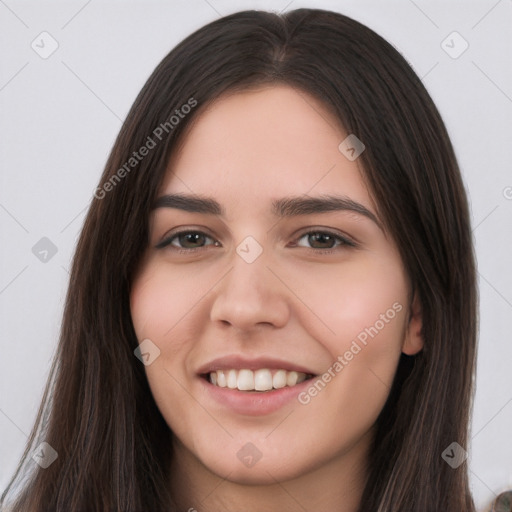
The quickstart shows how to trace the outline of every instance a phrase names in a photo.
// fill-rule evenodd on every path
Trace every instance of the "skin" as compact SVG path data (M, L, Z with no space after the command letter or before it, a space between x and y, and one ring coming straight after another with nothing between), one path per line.
M354 512L358 507L367 473L367 458L376 420L388 396L401 352L411 355L422 349L420 309L416 299L410 302L410 284L396 246L388 233L367 217L351 211L335 211L279 218L272 214L271 201L287 196L312 197L337 194L361 203L382 223L363 178L359 160L349 161L337 147L348 135L324 105L308 94L280 85L223 96L199 116L171 160L158 196L171 193L195 194L216 199L226 211L224 216L188 212L173 208L157 208L150 219L150 243L132 286L131 313L138 340L150 339L162 352L145 370L152 392L161 413L175 434L172 488L180 510L216 511L239 510ZM322 375L347 351L358 334L374 324L396 303L403 307L325 387L305 405L294 399L274 413L258 416L241 415L210 400L196 372L199 367L221 355L242 354L248 357L269 356L293 362ZM180 248L195 247L184 239L174 238L174 244L160 249L154 247L180 227L207 233L193 251L180 253ZM330 253L304 232L326 229L358 243L355 248L335 241ZM252 236L264 251L249 265L235 250L247 236ZM249 441L263 454L255 465L246 468L236 454Z

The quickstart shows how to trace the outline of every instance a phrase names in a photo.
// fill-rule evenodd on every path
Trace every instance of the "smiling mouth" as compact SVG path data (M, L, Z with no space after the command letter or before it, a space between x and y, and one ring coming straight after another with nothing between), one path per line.
M200 376L216 387L226 388L246 392L267 392L284 388L285 387L292 387L314 377L314 375L295 371L289 371L282 369L271 370L267 369L252 370L246 369L230 369L226 370L216 370Z

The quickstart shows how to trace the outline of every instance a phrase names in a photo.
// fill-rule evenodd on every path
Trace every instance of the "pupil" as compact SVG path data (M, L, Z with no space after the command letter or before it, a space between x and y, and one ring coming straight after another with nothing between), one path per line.
M313 234L309 236L310 240L310 244L314 247L315 242L320 244L320 248L331 248L333 247L332 242L334 241L333 237L327 234L317 233L318 234Z
M188 233L180 236L180 244L185 247L190 247L190 246L194 247L196 245L200 245L203 240L204 236L202 234L198 233ZM192 245L187 245L190 244Z

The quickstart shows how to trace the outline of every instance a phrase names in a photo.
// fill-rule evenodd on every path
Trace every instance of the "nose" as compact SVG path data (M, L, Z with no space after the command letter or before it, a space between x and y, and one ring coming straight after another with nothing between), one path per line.
M210 313L211 321L235 328L240 331L249 331L261 329L262 326L281 328L288 322L290 315L290 302L286 287L283 284L269 268L267 259L261 255L255 262L249 263L243 260L238 254L234 254L231 269L214 289L214 297Z

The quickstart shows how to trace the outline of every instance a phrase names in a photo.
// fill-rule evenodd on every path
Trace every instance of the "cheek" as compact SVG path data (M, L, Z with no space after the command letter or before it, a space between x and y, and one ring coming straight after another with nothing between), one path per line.
M137 336L139 340L152 336L161 343L166 343L165 340L176 339L171 334L179 325L180 329L187 317L201 301L201 299L212 285L204 272L181 272L167 268L165 264L154 263L150 265L134 280L130 297L131 316Z
M401 352L407 320L408 287L404 273L396 261L384 261L374 264L352 265L336 269L332 266L319 267L314 273L302 271L300 295L313 314L307 313L303 315L303 326L329 353L332 363L325 371L330 373L325 378L330 382L325 386L319 385L316 389L310 388L303 402L315 401L310 410L322 415L322 404L329 403L338 405L328 409L331 422L340 422L340 414L347 429L355 426L345 417L348 410L352 418L359 418L360 426L373 424L389 394ZM324 398L316 399L321 393Z
M340 354L349 348L351 341L360 337L363 342L368 330L375 326L379 332L380 345L383 351L399 349L403 340L404 324L404 315L398 313L407 309L408 286L406 282L404 273L399 265L394 261L373 264L363 261L341 265L337 268L333 265L318 266L313 272L302 267L293 270L302 277L294 280L291 274L288 279L297 284L296 293L299 298L308 308L309 312L304 308L303 321L307 323L306 328L317 340L326 346L331 354Z
M182 276L166 272L164 268L156 266L145 269L133 282L130 298L130 304L132 320L139 343L148 338L159 347L160 354L152 363L144 367L153 398L168 424L176 432L180 433L180 426L189 421L180 421L176 423L176 416L169 412L178 410L185 412L190 405L187 395L183 393L180 383L184 380L183 376L185 371L183 364L184 355L190 346L188 337L184 334L183 327L186 323L186 317L201 295L199 290L187 285L187 280Z
M133 282L130 298L131 315L134 328L139 344L143 340L148 339L158 347L160 354L150 365L145 366L145 371L154 395L157 399L159 387L169 388L169 376L168 371L175 371L170 364L174 366L180 362L179 354L186 348L186 340L184 336L175 336L176 332L181 326L180 320L186 317L187 310L190 310L190 299L194 297L186 297L187 288L175 278L155 269L148 269ZM193 292L189 290L188 294L193 296Z
M132 283L130 295L130 309L132 321L139 342L150 335L147 331L147 326L154 326L154 321L157 319L163 320L162 312L168 307L164 300L160 300L164 298L164 287L159 286L155 273L146 269L139 272ZM155 302L155 298L160 299Z
M311 385L298 399L308 413L304 420L308 429L323 429L318 436L330 440L334 447L337 442L334 436L343 431L343 438L348 445L358 439L361 433L369 431L375 423L389 395L400 357L406 316L401 302L373 301L368 309L354 307L349 310L355 315L351 319L349 313L343 313L339 321L337 335L329 338L324 336L322 342L331 355L332 363L318 380L312 381ZM316 418L322 418L323 426L318 427Z

